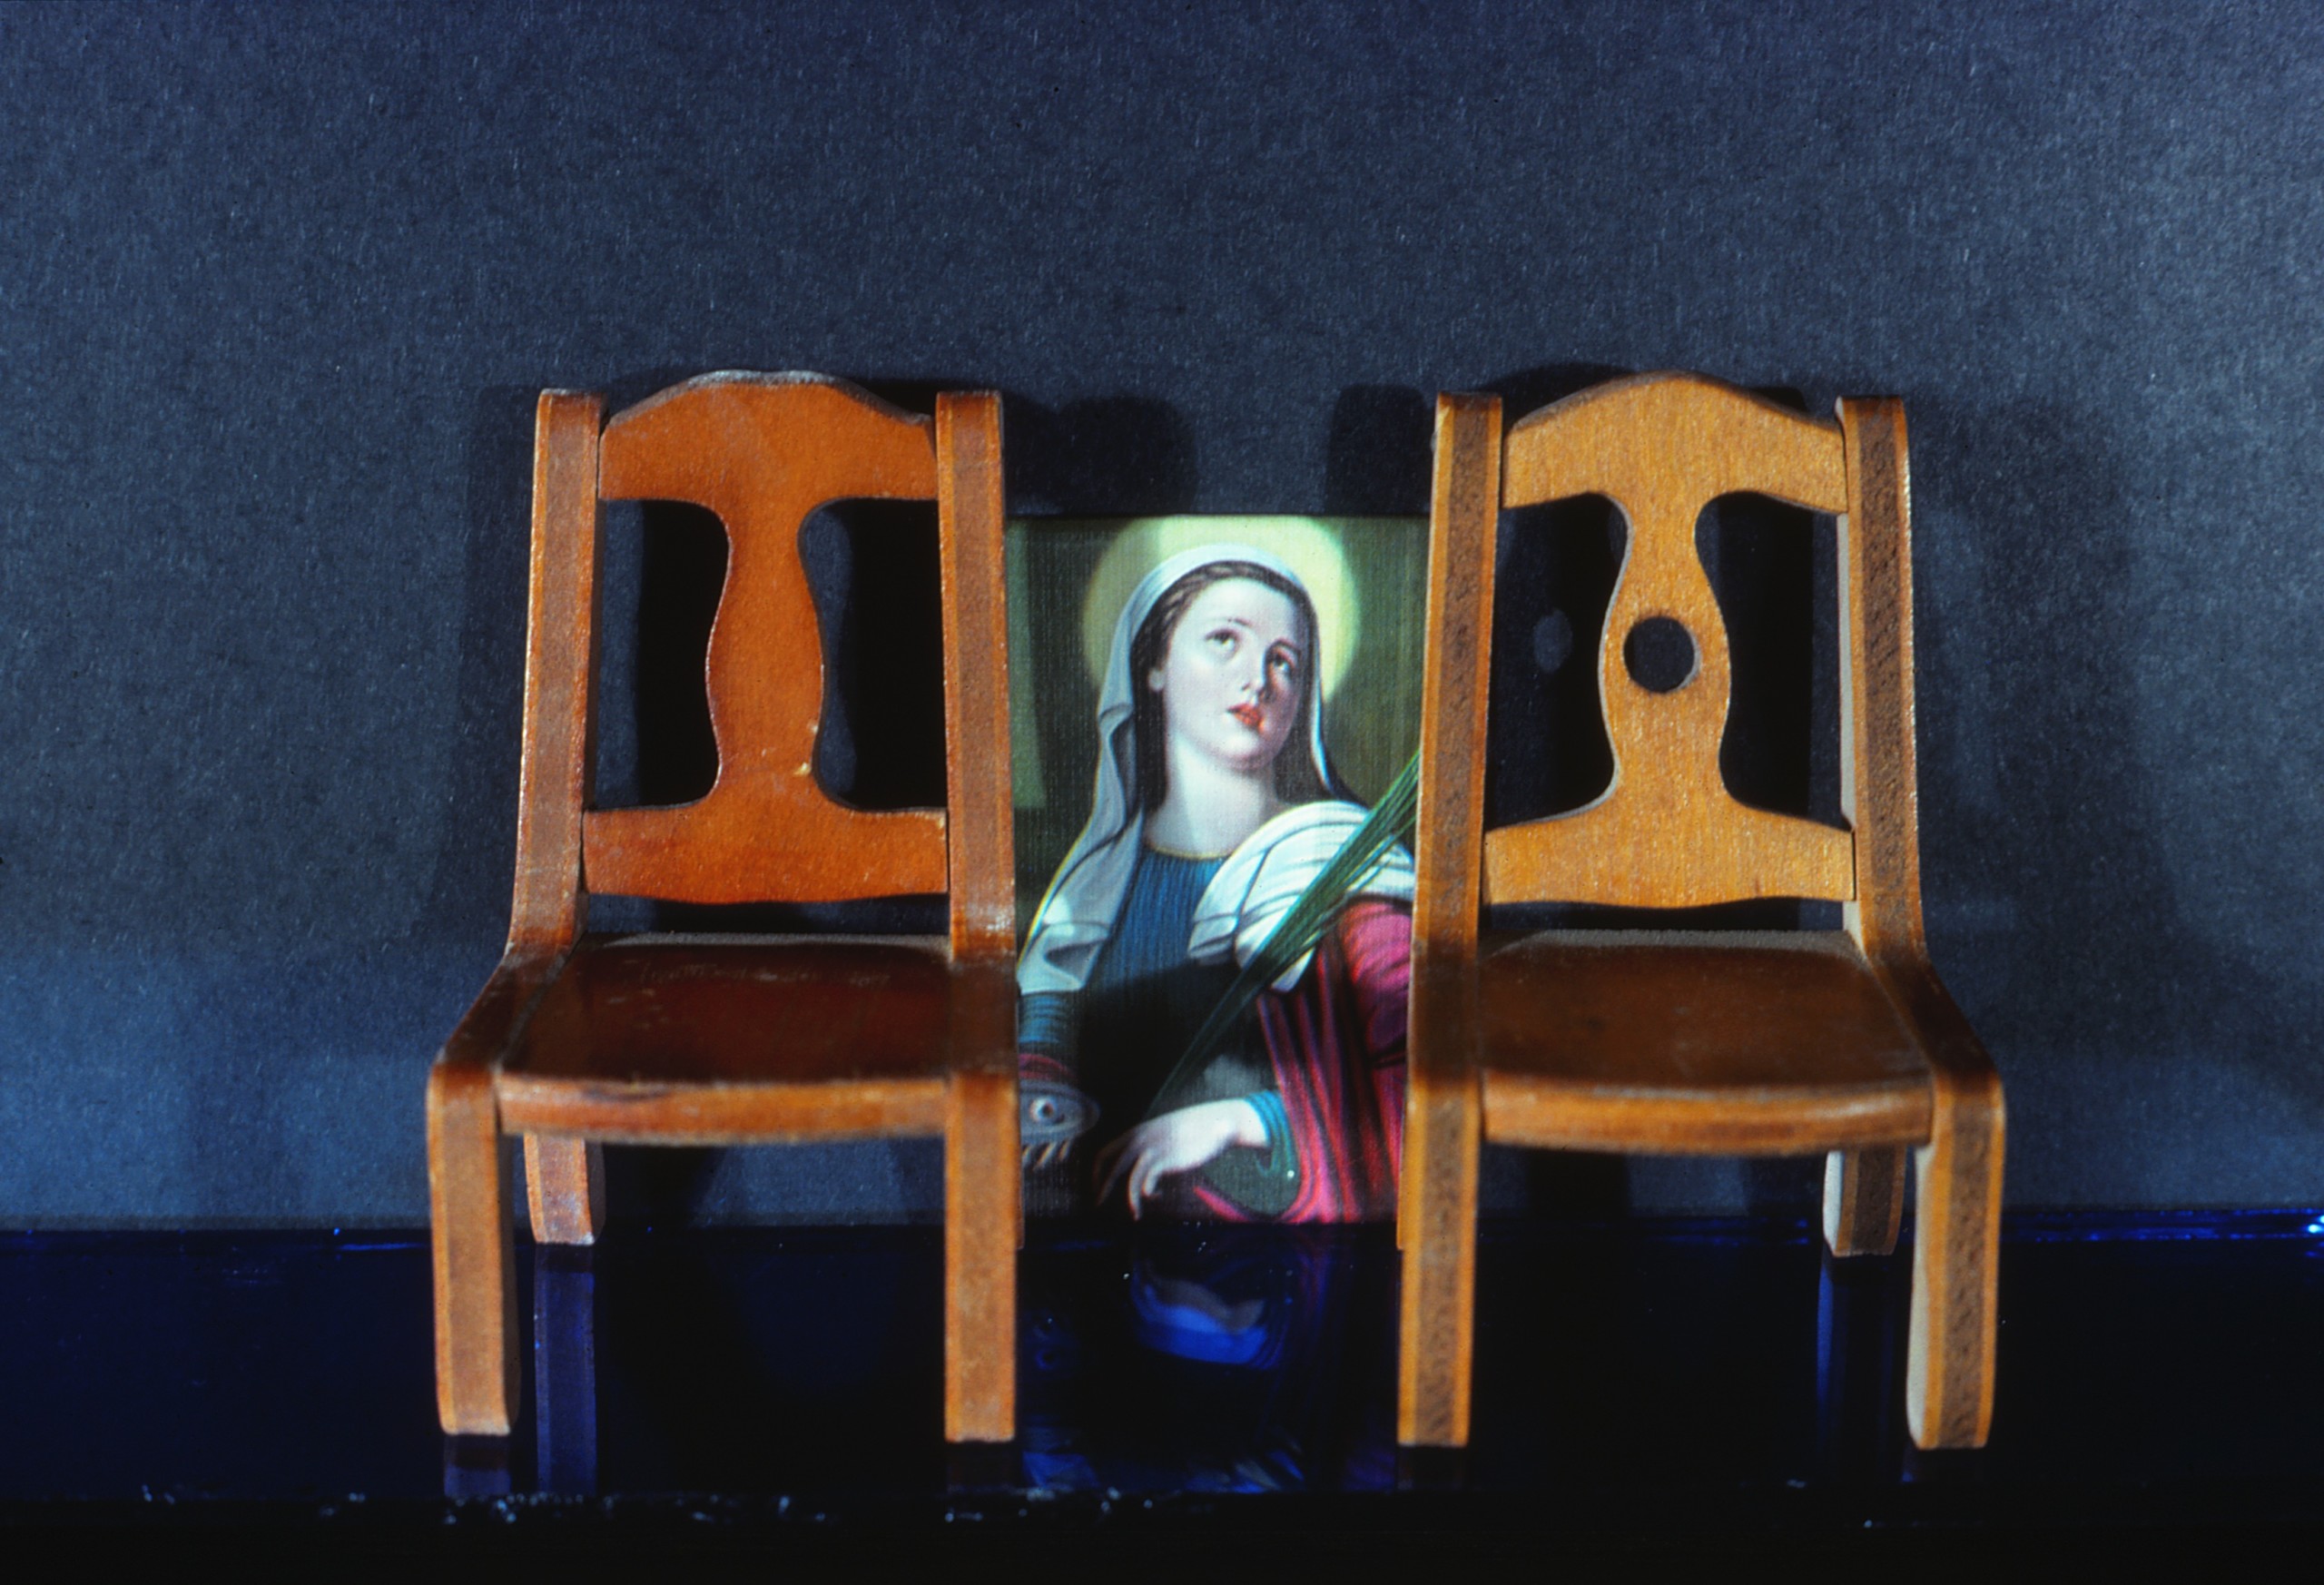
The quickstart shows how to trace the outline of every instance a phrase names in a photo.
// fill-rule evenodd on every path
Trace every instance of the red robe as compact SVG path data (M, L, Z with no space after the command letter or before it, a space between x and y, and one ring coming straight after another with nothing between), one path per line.
M1276 1221L1308 1224L1388 1219L1395 1216L1406 1094L1406 1023L1411 954L1411 915L1403 904L1360 897L1324 938L1305 970L1289 991L1262 990L1253 1007L1288 1124L1299 1176L1294 1198ZM1208 1217L1231 1223L1261 1220L1188 1172L1178 1178ZM1024 1051L1019 1059L1021 1078L1071 1087L1075 1078L1069 1067L1045 1052Z
M1404 906L1374 899L1359 899L1319 944L1315 959L1289 992L1263 991L1254 1004L1290 1126L1300 1174L1297 1193L1279 1221L1338 1222L1390 1218L1395 1214L1405 1108L1406 1017L1410 979L1411 917ZM1247 1219L1224 1198L1198 1186L1196 1193L1224 1220Z

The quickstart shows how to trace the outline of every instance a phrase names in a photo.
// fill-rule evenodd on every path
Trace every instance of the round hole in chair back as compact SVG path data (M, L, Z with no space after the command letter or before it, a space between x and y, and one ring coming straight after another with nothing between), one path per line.
M1624 640L1623 657L1630 677L1641 687L1657 694L1675 692L1692 680L1698 668L1698 654L1692 635L1681 623L1669 616L1656 615L1645 618L1632 627Z

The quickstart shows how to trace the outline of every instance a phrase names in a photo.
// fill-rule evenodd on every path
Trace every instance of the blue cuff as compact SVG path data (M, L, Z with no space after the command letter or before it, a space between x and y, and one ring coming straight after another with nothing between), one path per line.
M1039 992L1020 996L1018 1026L1018 1048L1035 1051L1069 1060L1075 1053L1076 996L1068 992Z
M1265 1169L1269 1175L1294 1179L1297 1174L1297 1158L1289 1127L1287 1110L1279 1091L1263 1088L1243 1098L1258 1111L1266 1138L1267 1160Z

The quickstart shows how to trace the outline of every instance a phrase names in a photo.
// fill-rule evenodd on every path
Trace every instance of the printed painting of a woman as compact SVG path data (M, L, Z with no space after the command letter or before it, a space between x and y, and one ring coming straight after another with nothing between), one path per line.
M1335 1222L1392 1216L1401 1154L1413 875L1408 853L1393 846L1341 897L1321 940L1264 989L1210 1051L1188 1048L1236 979L1367 816L1334 778L1323 742L1315 605L1288 562L1255 546L1213 543L1166 559L1135 586L1117 621L1098 704L1098 762L1090 817L1058 869L1029 930L1019 974L1029 1209L1052 1213L1099 1206L1147 1215L1247 1221Z

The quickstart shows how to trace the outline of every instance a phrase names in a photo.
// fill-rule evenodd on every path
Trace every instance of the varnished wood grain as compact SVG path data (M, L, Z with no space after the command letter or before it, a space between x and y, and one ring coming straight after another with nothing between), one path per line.
M1893 1253L1900 1231L1908 1151L1891 1146L1847 1150L1832 1150L1827 1157L1823 1199L1822 1226L1827 1245L1835 1256L1846 1257Z
M1480 971L1486 1138L1537 1147L1680 1154L1780 1154L1925 1139L1931 1116L1926 1065L1869 967L1845 933L1559 932L1523 936L1484 956Z
M1420 756L1421 768L1414 845L1417 869L1413 923L1414 952L1464 960L1474 951L1482 899L1480 881L1495 539L1501 505L1501 406L1497 397L1441 394L1437 407Z
M1485 1002L1483 1041L1497 1068L1613 1089L1693 1089L1708 1094L1777 1088L1838 1088L1925 1078L1926 1061L1851 937L1840 931L1552 930L1486 938L1479 973Z
M541 1000L537 1012L503 1061L508 1078L567 1078L664 1084L817 1083L942 1075L946 1060L947 1006L952 981L943 941L935 938L723 937L588 938Z
M628 1142L741 1143L941 1133L954 977L942 940L924 938L713 938L662 936L584 941L507 1055L498 1085L508 1127Z
M545 1136L563 1135L615 1144L711 1146L780 1145L825 1140L932 1136L944 1132L946 1081L941 1075L822 1083L665 1083L519 1075L505 1077L499 1085L499 1104L507 1127Z
M963 659L946 670L948 802L952 822L949 881L952 950L959 958L1013 959L1015 948L1013 818L1011 796L1000 402L995 393L946 393L939 398L935 420L938 494L942 531L941 598L948 652Z
M1856 891L1844 911L1846 924L1871 961L1925 959L1918 864L1908 473L1902 405L1892 399L1856 399L1839 404L1848 495L1840 521L1842 809L1857 840Z
M489 1073L474 1068L438 1065L429 1075L427 1114L431 1203L438 1403L440 1423L450 1434L508 1435L521 1397L521 1374L515 1345L515 1278L506 1194L507 1172Z
M1512 427L1507 438L1502 505L1516 507L1590 494L1610 497L1628 521L1628 547L1605 622L1598 662L1600 698L1616 769L1606 793L1581 811L1495 830L1485 836L1485 894L1490 902L1558 901L1645 907L1680 907L1777 895L1842 900L1854 894L1848 832L1740 804L1728 791L1718 764L1731 690L1726 628L1696 546L1699 513L1720 494L1750 490L1825 512L1842 511L1846 500L1839 430L1700 376L1647 375L1596 387L1540 410ZM1693 638L1698 660L1692 679L1669 693L1653 694L1630 676L1623 644L1643 619L1674 618Z
M943 1129L946 1142L945 1285L945 1425L949 1440L1006 1442L1015 1436L1016 1255L1023 1236L1016 1048L1014 850L1005 583L1001 407L997 393L940 395L935 421L946 650L947 779L950 832L950 940L953 960Z
M1401 1258L1398 1439L1406 1445L1458 1447L1467 1442L1471 1412L1478 1185L1483 1106L1478 1068L1468 1054L1476 1048L1477 984L1472 965L1421 959L1416 951L1407 1006L1411 1029L1429 1036L1413 1043L1407 1105L1399 1223Z
M926 499L937 495L932 425L835 381L790 377L711 376L678 386L615 416L602 438L601 491L606 499L651 498L698 503L715 513L727 532L728 566L705 662L711 719L718 751L718 773L710 793L689 806L591 811L585 822L586 877L590 891L702 903L848 900L946 891L945 812L936 810L870 813L838 803L816 782L812 766L825 685L819 625L798 547L798 527L819 505L847 497Z
M582 819L590 777L590 685L596 629L598 505L598 438L603 403L595 394L545 391L537 402L525 689L519 771L516 879L509 940L511 949L562 950L578 936L582 906Z
M537 1242L570 1245L591 1245L604 1228L606 1215L602 1152L597 1143L579 1138L558 1138L526 1134L523 1155L529 1218Z
M967 958L957 964L950 1006L952 1057L945 1099L946 1176L945 1256L946 1329L946 1435L952 1441L1009 1442L1015 1434L1016 1291L1013 1274L1022 1234L1018 1097L1014 1064L1016 989L1012 962L1004 957Z
M989 393L943 396L931 423L821 377L713 376L675 388L616 417L599 438L596 399L547 393L539 410L518 877L508 958L438 1058L428 1098L440 1416L448 1432L506 1435L517 1400L503 1137L524 1133L536 1236L583 1243L603 1225L600 1143L737 1144L903 1135L941 1135L947 1141L946 1428L956 1440L1006 1440L1013 1434L1018 1168L1011 838L1000 402ZM811 760L822 694L821 649L797 547L798 527L815 506L847 496L936 499L945 631L948 809L875 815L841 806L814 784ZM592 811L588 778L599 496L687 500L715 511L729 534L728 568L705 671L721 768L710 796L681 809ZM949 939L580 937L591 890L703 902L780 901L950 892Z
M1846 920L1919 1040L1931 1069L1933 1115L1930 1138L1918 1151L1914 1298L1908 1339L1907 1420L1914 1440L1924 1448L1982 1446L1992 1419L2005 1110L2000 1081L1988 1055L1943 986L1928 956L1923 925L1918 868L1909 476L1903 406L1892 398L1844 400L1839 407L1848 471L1848 510L1842 523L1844 614L1844 809L1858 835L1858 895Z
M448 1040L429 1076L426 1101L432 1233L431 1242L438 1402L441 1424L448 1433L505 1435L513 1422L521 1391L520 1365L514 1347L515 1296L506 1166L494 1089L494 1064L514 1039L562 961L561 952L516 950L507 955Z
M1409 1445L1462 1445L1468 1437L1478 1157L1483 1106L1474 1060L1478 1025L1474 961L1479 911L1484 754L1495 534L1500 506L1501 413L1497 398L1443 394L1436 411L1418 814L1414 841L1418 861L1408 1029L1408 1098L1397 1223L1403 1265L1399 1435Z
M1913 737L1910 536L1903 412L1892 399L1844 401L1837 429L1692 376L1646 376L1586 392L1520 422L1510 433L1501 506L1601 493L1620 503L1630 523L1630 550L1607 624L1600 678L1619 772L1607 797L1580 813L1483 835L1483 899L1683 906L1766 894L1843 900L1846 930L1785 937L1560 931L1486 940L1425 971L1416 940L1403 1226L1406 1274L1400 1435L1406 1442L1457 1442L1466 1436L1468 1346L1465 1284L1437 1275L1436 1228L1472 1227L1478 1137L1557 1147L1675 1153L1828 1154L1826 1235L1837 1255L1883 1251L1896 1238L1905 1150L1917 1165L1919 1206L1906 1388L1908 1427L1922 1447L1979 1446L1990 1428L2004 1114L1998 1077L1928 961L1920 913ZM1724 629L1692 546L1700 507L1738 489L1842 514L1844 832L1746 809L1728 795L1716 766L1728 688ZM1440 424L1433 589L1458 588L1488 614L1491 581L1467 570L1492 548L1491 521L1447 508L1482 487L1489 471ZM1618 659L1630 627L1652 614L1681 620L1696 639L1701 667L1690 684L1659 698L1630 682ZM1461 831L1429 831L1425 789L1468 786L1482 766L1482 733L1429 738L1418 884L1429 898L1436 865L1476 863ZM1483 716L1482 642L1431 607L1431 706L1462 721ZM1473 1054L1482 1128L1465 1137L1454 1084L1429 1090L1422 1059L1448 1043ZM1438 818L1475 824L1479 812L1446 801Z
M596 394L545 391L537 404L526 677L521 743L517 869L509 938L511 950L564 952L578 936L586 907L581 871L583 812L590 792L593 741L589 691L596 628L599 439L604 403ZM527 1210L535 1239L547 1243L590 1243L603 1221L604 1194L598 1154L583 1143L527 1140L524 1150Z

